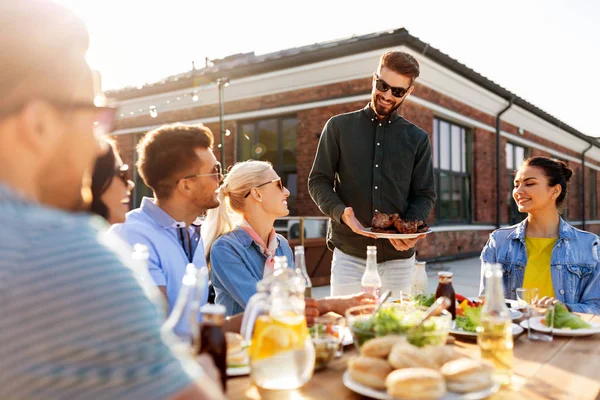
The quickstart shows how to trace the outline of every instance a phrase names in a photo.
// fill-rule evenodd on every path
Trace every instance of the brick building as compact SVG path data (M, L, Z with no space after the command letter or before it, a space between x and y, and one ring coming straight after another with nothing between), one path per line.
M227 77L230 85L224 88L225 160L227 165L251 158L270 160L292 193L289 203L293 214L303 216L322 215L308 195L307 180L323 126L331 116L364 107L370 97L372 75L383 52L394 49L410 52L421 64L421 75L412 94L400 109L402 115L428 132L433 145L438 201L429 221L435 232L418 244L418 258L431 259L479 254L489 234L499 224L515 223L522 219L511 200L512 172L524 157L538 155L552 156L566 161L574 171L564 216L575 225L600 234L599 196L600 145L596 140L581 133L413 36L402 28L394 31L379 33L285 50L265 55L241 54L214 61L203 69L193 70L144 87L122 89L107 94L120 105L120 116L115 134L125 163L135 164L135 143L145 132L160 125L174 122L203 123L213 130L217 145L221 143L217 78ZM500 189L497 193L497 115L508 107L500 118ZM137 179L138 188L133 201L137 204L148 189ZM220 148L215 148L216 156L220 157Z

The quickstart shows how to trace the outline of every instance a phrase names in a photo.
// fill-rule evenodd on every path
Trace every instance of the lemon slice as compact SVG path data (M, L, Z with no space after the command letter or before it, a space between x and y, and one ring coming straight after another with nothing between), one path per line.
M257 360L271 357L281 352L288 351L295 349L300 340L300 339L294 330L290 328L275 324L265 326L256 339L256 345L253 352L253 358Z

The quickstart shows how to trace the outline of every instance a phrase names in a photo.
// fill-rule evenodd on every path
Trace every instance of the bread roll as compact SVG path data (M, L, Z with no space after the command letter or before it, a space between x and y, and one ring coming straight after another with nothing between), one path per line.
M430 358L429 354L425 351L406 342L398 343L393 346L388 358L388 362L396 369L409 368L429 368L437 370L439 367L434 360Z
M395 344L402 343L406 343L405 337L397 335L389 335L385 336L372 339L366 342L361 346L360 351L361 355L368 357L387 358L390 353L392 348Z
M375 389L386 389L386 377L392 370L391 366L384 360L380 358L376 358L360 356L349 361L348 368L352 379L362 384Z
M443 397L446 393L446 389L443 377L438 371L426 368L406 368L393 371L386 379L386 383L387 393L391 396L396 398L417 399L437 399Z
M245 365L249 363L249 359L247 350L243 346L244 342L244 338L239 334L230 332L226 332L227 354L226 358L227 365Z
M427 355L427 357L431 360L437 365L438 369L442 367L446 363L450 361L458 359L464 357L455 351L454 347L443 345L438 346L431 346L423 348L423 350Z
M487 388L492 385L492 374L495 368L489 363L467 358L461 358L446 363L441 367L441 372L445 379L448 390L459 393L466 393L481 390Z

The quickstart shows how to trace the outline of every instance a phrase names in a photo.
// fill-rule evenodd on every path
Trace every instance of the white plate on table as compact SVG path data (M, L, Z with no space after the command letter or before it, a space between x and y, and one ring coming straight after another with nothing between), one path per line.
M374 399L383 400L392 400L392 397L387 394L385 390L377 390L361 384L353 380L350 375L349 371L345 371L343 377L343 384L349 389L354 392ZM480 391L462 394L453 392L447 392L445 396L439 400L471 400L484 399L496 393L500 388L499 384L496 383L488 388Z
M558 336L574 337L575 336L588 336L596 334L600 334L600 323L596 322L588 322L593 328L581 329L553 329L553 335ZM543 317L541 316L530 318L531 328L543 332L549 332L549 328L542 324L541 321ZM528 320L521 321L521 326L526 329L528 328Z
M248 364L247 366L233 367L228 367L226 370L227 375L230 377L242 376L249 375L250 373L250 367Z
M452 328L449 333L456 337L473 338L474 338L478 337L476 332L472 332L466 331L461 328L456 328L455 325L455 321L453 321ZM517 336L524 332L524 329L520 326L514 323L511 324L512 332L513 336Z
M342 343L343 346L347 346L353 344L353 337L350 328L346 327L344 329L344 335Z
M508 308L512 320L514 321L519 319L523 317L523 313L515 308ZM477 297L468 297L468 298L471 302L480 303L481 299ZM512 303L510 304L512 305L514 301L515 306L512 307L516 307L516 301L510 300L504 300L508 303Z
M429 228L426 232L411 234L402 234L384 233L372 232L370 227L364 229L365 232L371 233L377 237L377 238L388 239L413 239L418 237L421 235L428 234L432 232L431 228L430 230Z

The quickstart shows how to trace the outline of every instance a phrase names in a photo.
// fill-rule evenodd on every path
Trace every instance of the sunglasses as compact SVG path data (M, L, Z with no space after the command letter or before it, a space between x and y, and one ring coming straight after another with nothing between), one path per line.
M96 106L93 102L73 102L58 100L46 99L45 101L52 105L55 108L66 112L82 110L89 110L95 112L95 114L93 130L96 137L100 138L109 134L113 131L116 119L117 109L113 107ZM28 104L26 102L9 109L0 110L0 117L7 116L18 112Z
M123 182L126 186L129 186L131 181L129 175L129 167L126 163L115 169L115 176L119 177Z
M253 188L259 188L266 185L277 182L279 189L283 192L284 189L283 184L280 177L276 179L272 180L259 185ZM243 197L246 198L251 194L251 190Z
M375 80L375 85L377 90L382 92L386 92L391 89L392 95L397 98L401 98L406 95L406 94L410 88L394 87L390 86L388 83L383 80L376 74L375 75L376 79Z
M201 177L206 176L215 176L215 175L221 179L224 176L222 172L222 167L220 163L217 163L214 167L212 173L202 174L189 175L179 179L177 183L182 180L185 179L189 179Z

